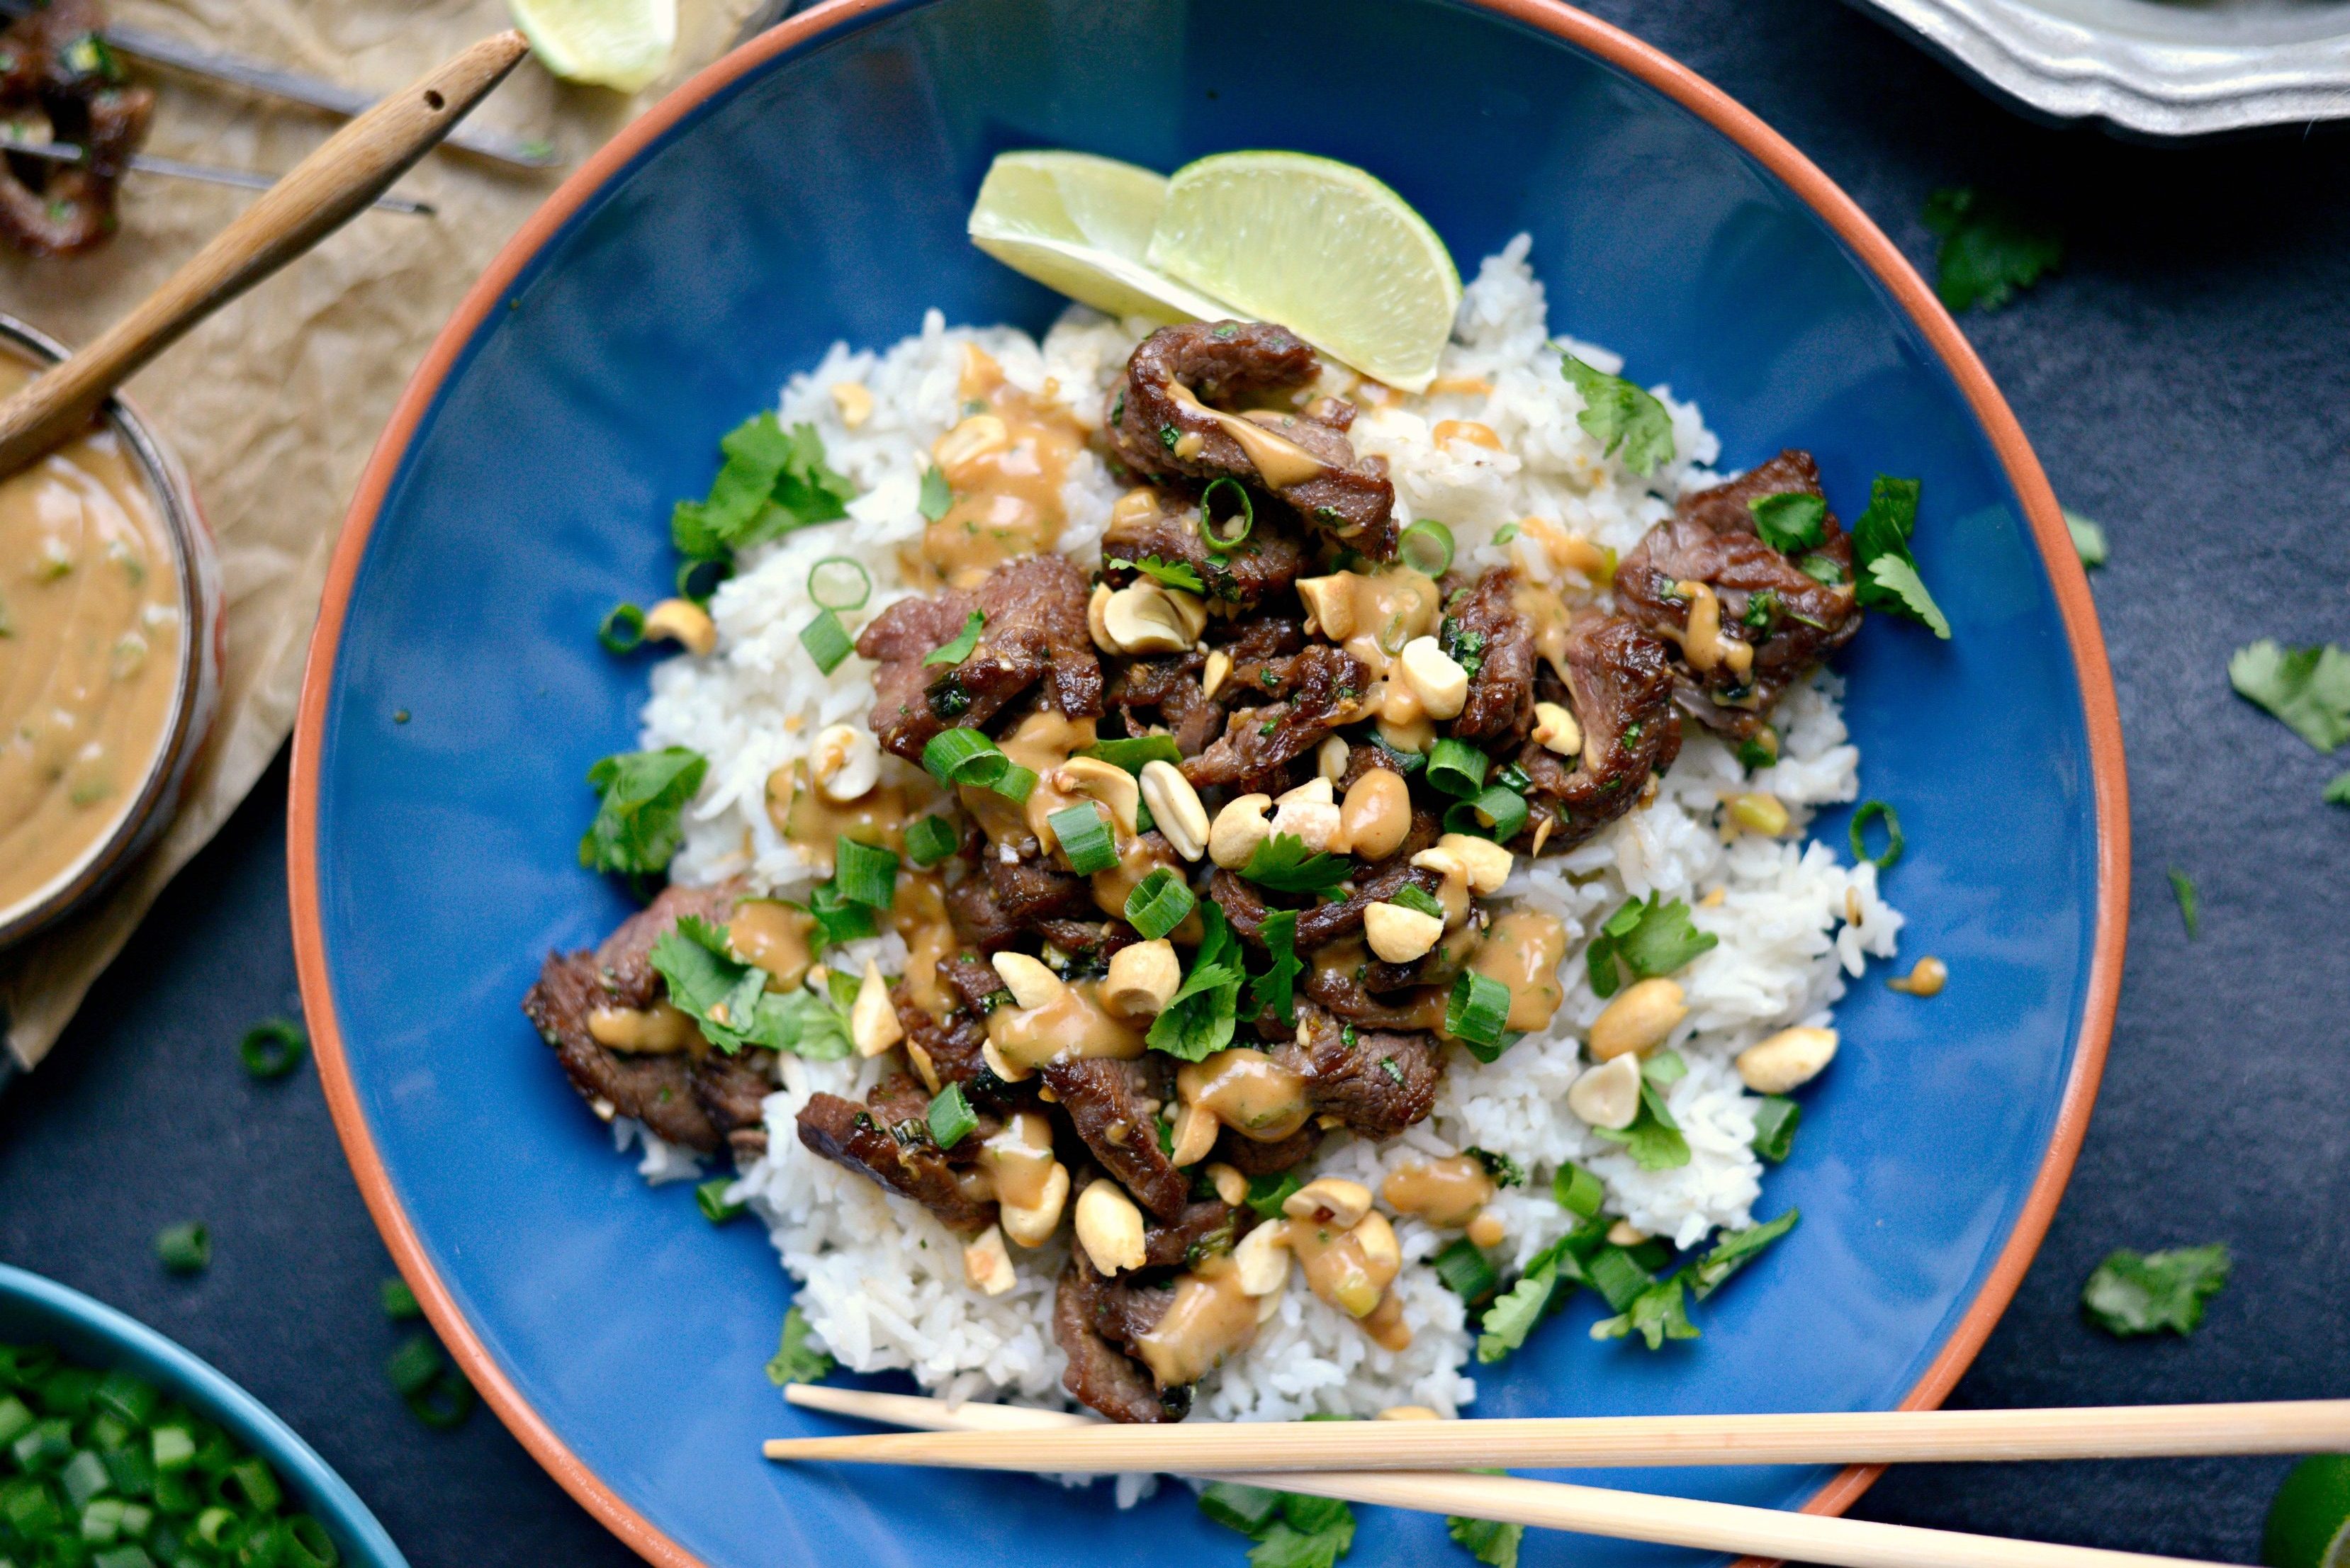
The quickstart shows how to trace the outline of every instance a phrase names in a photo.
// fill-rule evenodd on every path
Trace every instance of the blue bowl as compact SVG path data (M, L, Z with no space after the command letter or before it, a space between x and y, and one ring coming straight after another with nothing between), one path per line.
M147 1379L227 1430L238 1444L267 1459L293 1500L289 1506L315 1516L336 1542L346 1568L407 1568L407 1561L360 1499L291 1428L213 1367L164 1336L93 1298L29 1272L0 1263L0 1342L50 1344L71 1361L102 1370L123 1369Z
M707 1227L682 1189L646 1189L580 1106L516 1009L545 950L594 942L630 907L575 860L593 760L633 744L646 672L597 649L598 618L669 581L668 505L708 485L717 438L836 340L887 345L938 306L951 321L1045 327L1061 303L968 246L963 215L992 155L1009 147L1079 147L1159 168L1231 147L1297 147L1360 163L1398 187L1470 264L1528 230L1556 330L1624 352L1635 377L1699 401L1735 466L1808 446L1846 516L1879 470L1924 479L1919 553L1955 639L1876 617L1843 660L1867 793L1898 805L1909 846L1889 890L1911 919L1904 950L1949 961L1950 988L1929 1003L1859 985L1841 1011L1847 1045L1764 1206L1800 1205L1804 1227L1707 1309L1703 1339L1655 1355L1588 1340L1589 1298L1481 1382L1477 1415L1866 1408L1938 1403L1982 1342L2037 1247L2086 1125L2118 984L2127 866L2119 732L2092 607L2051 494L2012 417L1952 324L1883 235L1802 156L1714 89L1624 35L1544 0L937 0L930 5L835 0L730 56L659 106L573 178L498 260L431 352L368 471L331 572L297 729L291 835L296 944L318 1058L354 1169L407 1277L489 1401L576 1496L659 1563L1238 1562L1241 1545L1175 1495L1119 1516L1106 1497L1013 1478L765 1466L759 1438L837 1427L784 1407L760 1375L791 1293L755 1226ZM1782 1468L1586 1478L1768 1506L1840 1510L1868 1475ZM1350 1564L1451 1560L1440 1520L1368 1518ZM1530 1541L1528 1561L1648 1562L1652 1548Z

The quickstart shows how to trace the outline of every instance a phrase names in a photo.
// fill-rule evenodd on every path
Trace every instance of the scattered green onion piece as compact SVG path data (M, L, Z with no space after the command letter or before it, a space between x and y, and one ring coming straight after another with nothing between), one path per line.
M224 1504L233 1506L231 1497L240 1500L247 1511L267 1513L274 1512L283 1501L283 1493L276 1478L265 1461L257 1457L248 1457L233 1463L215 1482L214 1489Z
M1511 1003L1511 992L1504 982L1474 971L1463 971L1450 995L1442 1033L1476 1047L1494 1048L1502 1044ZM1481 1060L1492 1060L1480 1053Z
M825 883L812 889L806 908L823 935L823 947L829 948L878 934L872 908L845 899L835 883Z
M1561 1207L1585 1220L1590 1220L1599 1213L1605 1196L1604 1187L1598 1178L1578 1165L1569 1162L1560 1167L1554 1179L1554 1196Z
M1464 1236L1435 1254L1430 1262L1442 1282L1466 1302L1475 1303L1492 1293L1498 1285L1498 1275L1482 1251Z
M1529 815L1528 805L1523 795L1498 785L1482 790L1473 800L1462 800L1449 808L1443 823L1448 831L1489 836L1497 842L1506 842L1523 829Z
M1442 919L1444 913L1443 907L1437 899L1415 885L1406 884L1390 896L1387 901L1398 907Z
M224 1551L234 1550L244 1533L234 1511L217 1506L208 1506L199 1513L192 1528L194 1537L207 1546Z
M1430 577L1440 577L1449 568L1454 556L1455 542L1450 529L1440 522L1425 519L1414 523L1403 531L1398 543L1398 556L1406 566Z
M469 1382L448 1362L430 1334L420 1334L406 1341L387 1362L387 1371L411 1414L434 1429L450 1429L464 1422L477 1398Z
M1302 1189L1303 1184L1293 1172L1282 1172L1272 1175L1251 1177L1245 1203L1262 1219L1268 1221L1280 1218L1287 1199Z
M954 828L941 816L927 815L909 826L904 836L908 856L918 867L927 867L943 859L956 849L958 839Z
M970 657L974 650L985 623L984 613L974 608L970 614L962 628L954 639L934 649L921 659L924 666L958 666Z
M1244 487L1232 477L1217 478L1203 490L1201 502L1202 539L1211 553L1222 555L1232 553L1251 535L1253 524L1253 504ZM1233 514L1239 520L1237 530L1229 534L1220 532L1213 520L1213 510L1220 493L1228 491L1236 500Z
M1504 545L1513 541L1521 532L1520 524L1513 523L1503 525L1494 533L1492 542L1496 545Z
M1462 742L1448 737L1438 740L1427 755L1427 783L1441 793L1465 798L1474 797L1482 786L1489 765L1485 754Z
M1128 894L1124 911L1126 919L1144 939L1154 940L1167 937L1189 917L1196 906L1196 898L1180 877L1163 866L1145 876Z
M167 1227L155 1237L155 1251L168 1272L188 1274L201 1272L210 1264L211 1250L208 1229L201 1222L188 1221Z
M307 1039L299 1026L286 1019L271 1019L255 1026L241 1040L237 1048L244 1069L253 1079L266 1081L283 1077L298 1067L307 1049Z
M978 1126L978 1119L959 1083L950 1081L938 1094L930 1104L927 1119L932 1139L941 1150L951 1149Z
M339 1562L338 1549L317 1521L306 1514L294 1514L281 1521L278 1527L279 1558L280 1568L336 1568Z
M1147 763L1156 760L1179 764L1183 758L1175 740L1169 735L1147 735L1102 741L1083 749L1075 754L1102 760L1138 776Z
M821 607L835 611L850 611L862 607L870 597L872 583L868 568L854 559L833 556L817 561L810 569L806 585L811 599Z
M1652 1276L1627 1250L1611 1245L1598 1250L1583 1266L1589 1282L1609 1303L1611 1310L1620 1313L1628 1309L1632 1302L1654 1282Z
M1782 1162L1788 1158L1802 1116L1801 1106L1795 1101L1781 1096L1763 1096L1756 1112L1752 1147L1762 1158L1773 1164Z
M748 1207L744 1203L728 1200L726 1194L735 1179L721 1176L698 1183L695 1189L697 1206L703 1218L712 1225L723 1225L743 1214Z
M74 1453L58 1473L57 1480L72 1507L78 1511L85 1508L107 1488L110 1480L102 1460L94 1451L85 1449Z
M1099 808L1088 802L1048 814L1047 825L1068 860L1072 871L1082 877L1114 868L1118 863L1118 854L1110 828Z
M1284 1496L1277 1490L1236 1482L1220 1481L1207 1486L1198 1496L1198 1505L1201 1512L1219 1524L1252 1537L1269 1528L1280 1512Z
M144 1427L153 1415L161 1399L161 1392L152 1385L129 1372L117 1370L104 1375L93 1391L93 1400L99 1407L131 1427Z
M697 604L705 604L719 586L733 575L733 563L729 559L700 558L684 561L675 576L675 585L678 595Z
M838 618L830 608L821 610L798 634L800 642L821 671L829 675L854 651L854 644Z
M925 745L922 759L923 767L943 787L950 788L965 784L983 787L991 786L1006 768L1012 765L993 740L976 729L956 728L940 731Z
M1902 857L1905 843L1898 818L1894 809L1882 801L1872 800L1860 805L1850 820L1849 839L1856 862L1866 861L1875 865L1881 870L1890 869ZM1872 857L1866 853L1864 830L1867 824L1879 816L1883 819L1887 837L1887 848L1881 856Z
M625 655L635 651L643 645L646 617L642 608L633 603L624 602L614 607L599 623L598 636L599 643L607 651L616 655Z
M395 1389L404 1397L426 1388L446 1366L445 1356L430 1334L419 1333L403 1341L387 1360L386 1371Z
M1016 764L1010 764L1003 769L1000 776L987 786L1016 803L1024 803L1038 783L1038 776L1034 771Z
M894 902L896 879L900 864L899 855L888 849L863 844L842 834L836 838L836 885L841 898L877 909L889 909Z
M150 1459L155 1469L167 1475L186 1469L192 1461L197 1450L193 1438L183 1426L159 1426L150 1433Z
M380 1286L380 1302L385 1316L391 1321L413 1321L423 1317L422 1310L411 1288L400 1277L383 1279Z

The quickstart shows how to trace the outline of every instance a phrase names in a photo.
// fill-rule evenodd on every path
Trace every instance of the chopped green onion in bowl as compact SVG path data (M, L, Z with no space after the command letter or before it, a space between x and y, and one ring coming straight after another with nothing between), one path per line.
M860 609L868 600L873 587L870 573L859 563L844 556L823 558L811 566L806 585L811 599L822 608L837 612Z
M1398 543L1398 556L1410 568L1432 578L1442 576L1451 566L1455 551L1455 542L1451 531L1444 524L1424 518L1402 531Z

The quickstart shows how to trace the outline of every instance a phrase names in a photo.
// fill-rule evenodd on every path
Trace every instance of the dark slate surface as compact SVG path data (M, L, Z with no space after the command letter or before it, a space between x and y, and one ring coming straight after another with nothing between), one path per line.
M2341 1311L2350 1242L2350 812L2321 805L2319 789L2340 768L2229 692L2229 651L2258 638L2350 639L2350 138L2323 130L2189 151L2138 147L2016 119L1865 16L1825 0L1608 0L1596 7L1724 87L1822 164L1917 261L1931 258L1918 211L1933 187L1970 182L2038 200L2063 217L2072 250L2064 272L2004 312L1963 320L2067 503L2106 524L2115 558L2093 581L2116 665L2131 771L2134 888L2127 979L2104 1092L2076 1175L2039 1260L1953 1403L1979 1407L2310 1397L2350 1389L2350 1322ZM211 1358L301 1429L375 1509L419 1566L632 1561L485 1416L448 1436L419 1428L390 1395L380 1365L398 1337L375 1305L389 1264L341 1158L312 1071L256 1086L237 1067L233 1043L251 1021L296 1005L284 892L283 765L161 901L46 1068L0 1097L0 1255L112 1301ZM1861 1502L1863 1517L2249 1562L2281 1459L1896 1471ZM2236 1250L2237 1275L2191 1340L2117 1345L2082 1325L2074 1307L2080 1282L2106 1250L2219 1241ZM164 1277L148 1250L158 1227L193 1215L212 1222L216 1261L193 1282ZM2201 887L2204 931L2189 940L2165 879L2177 867Z

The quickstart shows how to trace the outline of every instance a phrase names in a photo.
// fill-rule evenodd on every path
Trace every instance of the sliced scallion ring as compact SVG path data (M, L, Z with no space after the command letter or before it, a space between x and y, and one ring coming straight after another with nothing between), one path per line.
M866 566L849 557L835 556L820 559L811 567L806 583L811 599L821 607L836 611L850 611L862 607L869 598L873 583Z
M944 818L937 815L927 815L908 826L905 839L908 854L917 867L927 867L943 859L954 851L958 841L955 830Z
M1488 758L1473 747L1450 737L1439 739L1428 753L1427 783L1440 792L1466 799L1474 797L1482 787L1488 767Z
M1213 480L1201 493L1201 517L1203 540L1209 549L1218 555L1229 554L1245 541L1253 529L1253 505L1246 489L1236 480L1227 476ZM1215 524L1214 514L1219 494L1229 492L1237 526L1228 533L1221 532Z
M999 776L986 786L1017 803L1024 803L1038 783L1038 776L1034 771L1020 765L1007 763Z
M307 1049L307 1040L301 1028L286 1019L271 1019L254 1027L239 1041L238 1053L246 1072L255 1079L267 1081L284 1076L298 1067Z
M618 655L630 654L643 644L646 618L644 610L633 603L624 602L614 607L599 624L598 633L599 644L608 652Z
M844 835L837 836L835 883L842 898L878 909L889 909L894 902L896 878L900 865L899 855L889 849L863 844Z
M1512 992L1504 982L1474 971L1463 971L1449 997L1443 1033L1477 1045L1490 1047L1499 1044L1506 1026Z
M1453 558L1455 546L1452 534L1445 524L1431 519L1424 519L1414 523L1402 532L1398 544L1398 556L1406 566L1432 578L1440 576L1449 569Z
M1196 898L1180 878L1163 866L1142 878L1129 894L1125 906L1126 919L1147 940L1162 939L1176 929L1196 907Z
M1867 861L1884 871L1891 868L1903 856L1905 843L1898 815L1892 807L1881 801L1872 800L1860 805L1850 820L1849 841L1856 862ZM1883 818L1887 837L1887 847L1881 856L1872 857L1866 853L1864 831L1872 819Z
M1506 842L1523 827L1530 812L1523 795L1498 784L1483 789L1471 799L1462 800L1449 809L1444 821L1447 830L1491 836L1497 842Z
M833 610L827 608L822 610L799 632L799 640L819 670L827 674L836 670L854 649L854 643Z
M923 767L943 787L951 788L961 784L983 787L993 787L1012 764L993 741L980 731L964 727L940 731L925 745L922 759Z
M1119 862L1115 840L1100 809L1089 802L1049 813L1047 824L1068 861L1072 871L1082 877L1114 868Z

